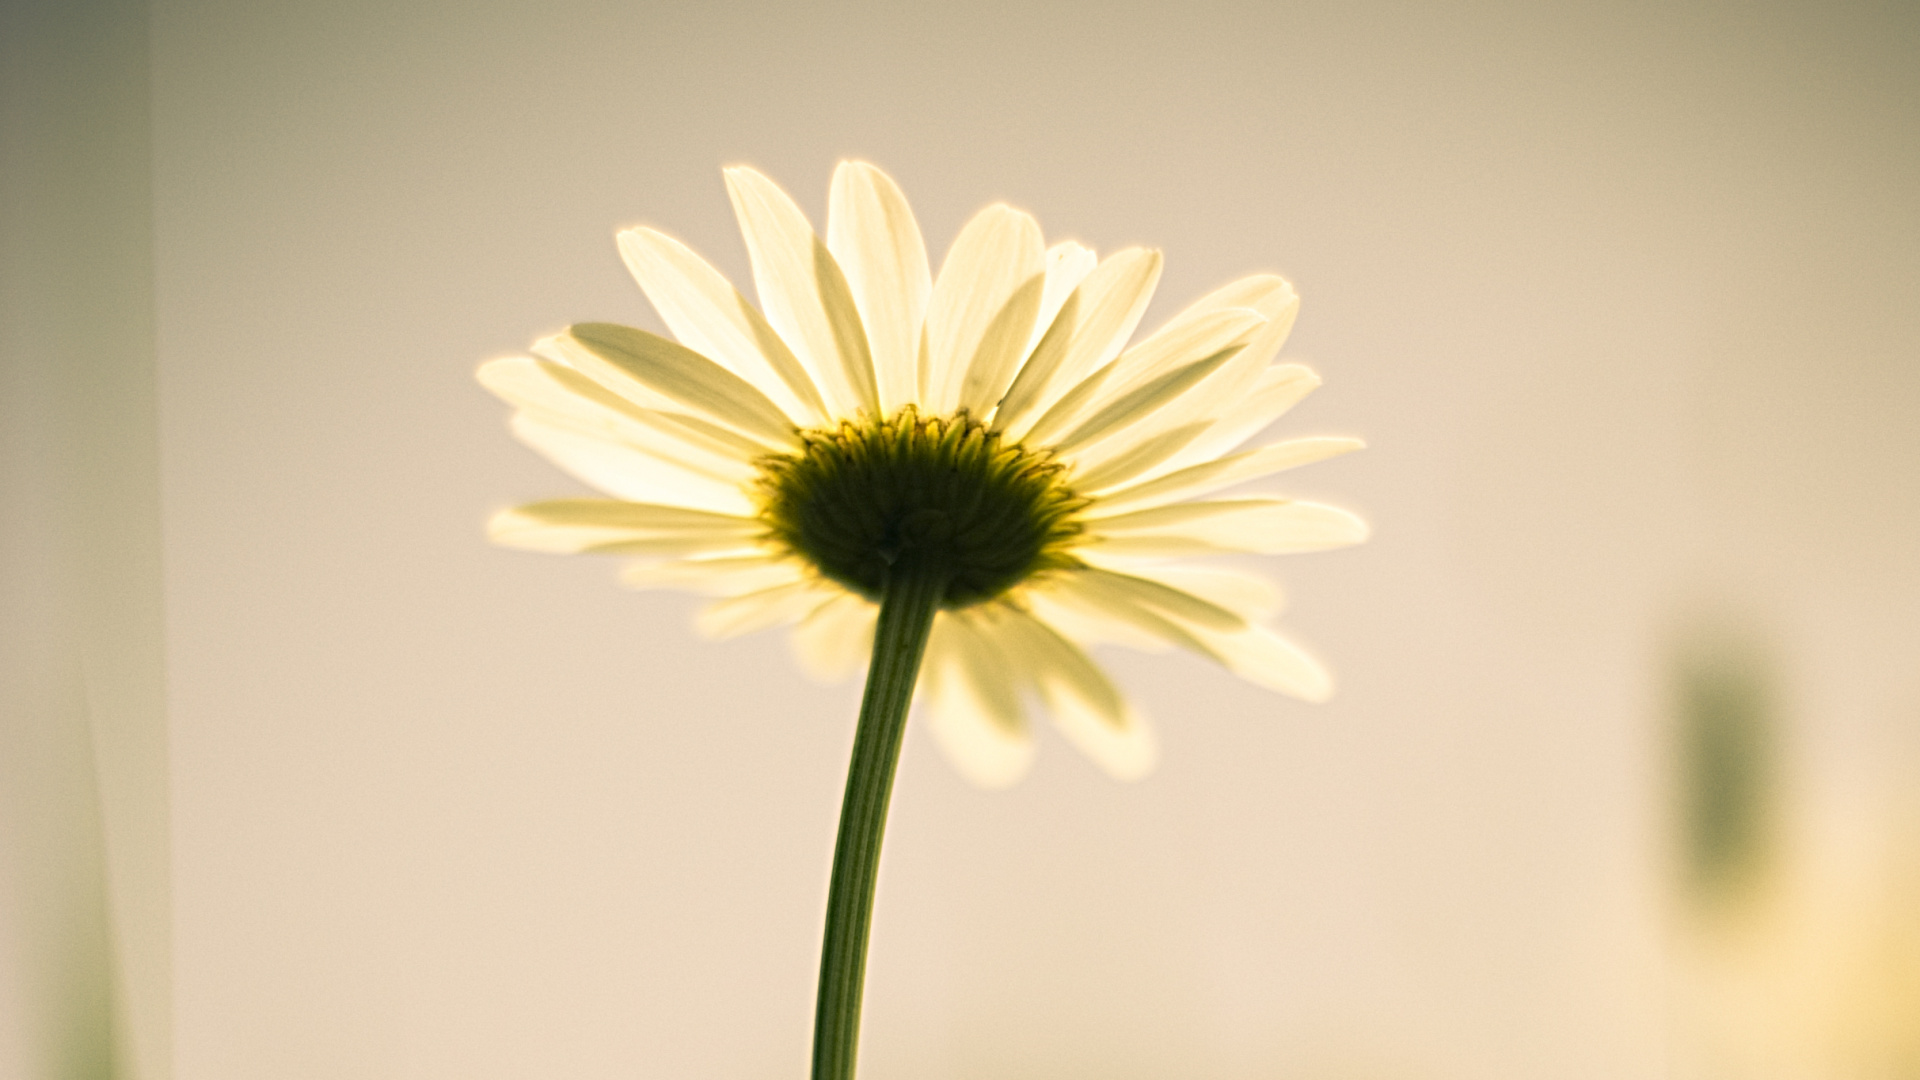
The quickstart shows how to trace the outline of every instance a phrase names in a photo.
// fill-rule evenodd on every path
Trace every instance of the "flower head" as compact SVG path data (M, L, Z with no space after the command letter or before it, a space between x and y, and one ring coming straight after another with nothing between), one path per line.
M1084 649L1095 642L1190 649L1265 687L1314 701L1332 692L1325 669L1266 625L1279 603L1271 582L1243 571L1191 565L1195 555L1316 551L1363 541L1367 526L1344 509L1264 495L1206 498L1229 487L1360 447L1355 438L1306 438L1242 447L1320 382L1306 367L1272 363L1298 308L1292 287L1270 274L1242 279L1199 300L1140 342L1127 346L1160 275L1159 253L1131 248L1102 258L1072 241L1046 248L1031 216L997 204L967 223L934 277L913 214L893 181L873 166L848 161L835 170L824 242L785 193L752 169L727 169L727 185L748 246L759 309L689 248L649 228L619 234L622 257L679 342L623 326L584 323L479 370L482 383L517 408L513 429L529 445L609 497L550 500L500 512L489 527L496 542L540 550L628 555L630 585L692 589L718 598L701 614L701 629L719 638L789 623L802 664L823 678L849 675L865 658L887 574L936 575L944 590L915 695L937 740L963 774L987 786L1015 781L1030 761L1029 704L1039 704L1067 737L1112 774L1132 778L1151 768L1155 750L1147 725Z

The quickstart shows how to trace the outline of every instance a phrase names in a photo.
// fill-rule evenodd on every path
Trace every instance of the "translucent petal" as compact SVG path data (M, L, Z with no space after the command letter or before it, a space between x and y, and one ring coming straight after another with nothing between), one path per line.
M678 589L711 596L737 596L800 580L805 575L795 560L771 553L753 555L632 563L622 569L620 576L623 583L637 589Z
M730 550L756 551L764 526L754 520L677 507L642 504L608 499L559 499L530 504L498 512L489 523L489 537L498 543L528 549L564 553L600 552L619 553L645 549L664 555Z
M1018 288L1045 270L1045 253L1039 228L1031 217L1000 204L980 212L963 228L946 257L930 297L920 362L921 403L933 414L952 413L959 404L962 384L989 328Z
M976 416L985 416L1002 397L1024 359L1046 283L1046 274L1036 274L1013 293L982 334L962 384L959 406Z
M1183 591L1233 612L1249 623L1276 615L1284 608L1284 597L1277 583L1264 575L1222 568L1113 557L1097 545L1078 553L1089 565L1158 582Z
M1056 594L1061 601L1107 614L1151 635L1215 660L1254 684L1311 701L1322 701L1332 694L1332 678L1316 660L1265 626L1247 623L1232 629L1190 620L1171 608L1150 604L1143 595L1111 588L1111 582L1075 574Z
M1236 630L1246 625L1246 620L1231 610L1159 580L1091 567L1081 572L1079 586L1084 589L1110 592L1131 602L1192 625L1220 631Z
M1092 659L1053 628L1025 613L1003 606L1004 615L995 628L1007 638L1007 651L1023 655L1033 682L1058 730L1110 776L1124 780L1138 779L1152 770L1158 752L1151 730Z
M973 783L986 788L1002 788L1017 782L1030 769L1034 748L1021 716L1008 717L1005 698L992 692L994 673L979 671L977 636L951 611L937 616L917 692L926 716L926 727L958 772Z
M1197 421L1161 432L1143 440L1128 440L1129 445L1096 466L1074 474L1072 488L1080 494L1097 495L1109 488L1125 483L1157 467L1205 431L1209 422Z
M830 419L818 389L788 345L757 310L718 272L684 244L653 229L625 230L618 235L618 246L627 267L679 341L744 378L774 401L787 415L806 425L819 425Z
M1023 356L1030 353L1050 326L1069 297L1099 264L1095 251L1073 241L1064 241L1046 250L1046 282L1030 339L1022 352Z
M1367 523L1348 510L1316 503L1281 499L1252 498L1176 504L1123 514L1089 523L1090 530L1102 545L1116 553L1140 555L1150 552L1171 555L1226 551L1273 555L1325 550L1361 543L1368 535Z
M477 373L482 384L505 401L546 422L588 436L628 444L697 472L734 483L750 480L755 471L749 462L766 451L763 445L711 426L691 426L660 411L641 407L565 364L543 359L509 358L487 362Z
M842 162L836 169L831 186L827 246L843 270L864 325L874 367L881 410L888 414L918 397L917 374L919 341L932 284L928 258L919 228L905 198L893 181L877 168L863 162Z
M1137 325L1151 297L1161 270L1160 253L1135 247L1108 257L1077 287L1055 316L1000 404L995 422L1015 440L1024 438L1031 423L1041 417L1082 380L1114 359Z
M1222 353L1239 347L1264 321L1260 315L1244 308L1231 311L1210 313L1174 333L1163 332L1131 349L1107 367L1098 369L1065 395L1030 427L1026 439L1055 446L1066 441L1055 436L1072 429L1082 442L1087 441L1086 430L1096 430L1102 434L1115 428L1110 416L1095 429L1089 429L1086 421L1124 399L1153 408L1163 401L1153 396L1131 396L1142 387L1164 385L1168 375L1206 360L1216 360L1215 367L1227 359Z
M803 619L834 596L809 578L719 600L702 610L696 618L696 628L703 635L716 640L722 640L768 629Z
M1363 440L1341 437L1310 437L1281 442L1195 465L1118 491L1103 494L1084 514L1089 518L1108 517L1127 510L1158 506L1196 497L1238 484L1363 448ZM1081 490L1100 492L1100 487L1087 483Z
M865 334L851 290L841 268L792 200L768 178L747 167L725 169L726 184L749 252L757 291L767 320L793 348L824 391L829 407L837 417L850 417L859 409L878 409L873 367Z
M1320 384L1321 380L1313 371L1299 364L1285 364L1266 368L1257 374L1243 398L1222 412L1213 426L1168 462L1168 471L1215 459L1253 437L1290 409Z
M798 446L793 422L752 385L708 359L676 343L638 329L603 322L571 326L564 337L580 348L568 358L577 365L588 364L587 374L618 392L622 380L638 384L676 404L776 448L786 449Z
M1101 463L1101 458L1078 453L1084 447L1101 440L1114 440L1193 389L1231 358L1239 347L1230 346L1210 355L1168 370L1138 386L1130 392L1111 399L1052 446L1056 452L1089 469ZM1120 453L1132 447L1132 442L1118 445Z
M797 659L808 675L821 682L838 682L860 671L870 657L878 610L876 605L852 593L843 593L816 610L793 629L791 640Z
M730 514L751 515L756 509L741 484L726 482L630 444L580 434L575 430L553 424L522 412L511 420L512 431L526 444L569 473L602 492L623 500L670 504Z

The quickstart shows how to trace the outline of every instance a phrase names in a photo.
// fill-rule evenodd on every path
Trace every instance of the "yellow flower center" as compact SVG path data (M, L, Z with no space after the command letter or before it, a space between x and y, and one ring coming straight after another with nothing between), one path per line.
M1042 571L1080 565L1068 551L1083 530L1074 514L1088 503L1063 483L1065 469L1048 454L1002 443L1001 435L963 412L950 417L922 417L911 405L881 421L842 421L838 426L802 431L803 451L767 457L760 462L761 517L778 540L828 578L877 601L891 573L933 574L947 580L942 606L953 609L989 600Z

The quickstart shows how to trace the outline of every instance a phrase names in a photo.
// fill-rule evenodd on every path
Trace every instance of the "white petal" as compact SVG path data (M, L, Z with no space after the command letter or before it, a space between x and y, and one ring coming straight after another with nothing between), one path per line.
M767 553L741 556L632 563L622 569L620 577L624 584L637 589L669 588L716 596L736 596L798 581L805 575L793 559Z
M618 246L627 267L679 341L744 378L774 401L787 415L806 425L820 425L830 420L817 387L783 339L720 273L679 241L651 229L625 230L618 235Z
M674 342L634 328L602 323L590 323L571 326L562 339L578 347L568 352L568 359L596 380L617 392L626 384L636 384L679 405L775 448L788 449L798 446L793 423L782 411L749 383L706 358Z
M1077 427L1077 436L1086 430L1085 419L1098 414L1124 399L1158 406L1158 399L1130 396L1143 387L1162 385L1171 373L1192 369L1193 364L1211 359L1223 364L1265 321L1258 313L1243 308L1206 314L1174 332L1163 331L1129 350L1113 363L1094 372L1066 394L1032 425L1025 438L1044 444L1059 444L1058 433ZM1114 428L1110 419L1098 428L1103 433Z
M1367 523L1348 510L1311 502L1266 498L1249 498L1168 505L1091 521L1090 529L1097 541L1115 553L1141 555L1149 553L1178 554L1233 551L1272 555L1324 550L1360 543L1368 537Z
M1212 428L1178 454L1168 463L1171 470L1214 459L1238 446L1268 426L1321 384L1321 380L1313 371L1299 364L1286 364L1266 368L1255 377L1244 398L1223 412Z
M1284 341L1297 315L1300 300L1289 282L1274 275L1262 274L1240 279L1218 289L1192 304L1168 323L1174 327L1186 320L1214 311L1241 308L1255 309L1270 320L1265 334L1249 346L1262 366L1266 365Z
M1039 227L1031 217L1000 204L980 212L963 228L946 257L930 296L920 362L921 401L929 413L949 414L959 406L962 384L988 330L1017 290L1045 268L1045 254Z
M663 555L726 551L757 552L764 526L754 520L682 508L600 499L558 499L521 506L499 512L489 521L489 538L504 545L560 553L636 553L649 550Z
M860 408L874 413L878 407L872 360L856 304L841 268L792 200L768 178L747 167L725 169L726 184L750 255L757 291L767 319L799 356L825 392L830 409L840 418L849 418Z
M509 358L487 362L478 370L479 381L493 393L540 420L582 435L630 445L689 469L733 483L750 480L755 471L750 462L765 452L764 445L712 426L690 426L657 410L643 408L561 362L524 358Z
M1264 626L1246 623L1234 629L1187 619L1182 612L1149 603L1147 596L1109 587L1112 582L1076 574L1063 580L1054 594L1064 603L1100 612L1130 624L1147 633L1218 662L1257 685L1311 701L1324 701L1332 692L1332 681L1325 669L1309 655Z
M1161 273L1160 253L1138 248L1124 250L1102 261L1061 307L999 406L995 423L1016 440L1025 438L1031 422L1041 417L1075 386L1115 358L1143 315Z
M870 657L878 610L876 605L853 593L844 593L820 607L795 627L790 641L803 669L810 677L822 682L838 682L861 670Z
M634 502L663 503L738 515L751 515L756 508L740 483L731 483L688 468L671 459L625 443L587 435L545 421L534 415L519 413L510 421L513 432L526 444L574 476L608 495Z
M1237 570L1110 557L1096 545L1077 552L1089 565L1158 582L1190 594L1233 612L1249 623L1277 615L1284 607L1284 597L1277 583L1266 576Z
M891 179L874 166L861 162L842 162L835 170L831 188L827 246L843 270L863 322L875 372L880 409L887 415L918 398L917 370L920 335L932 286L928 258L919 229L906 199Z
M1073 475L1072 488L1080 494L1096 495L1110 488L1127 482L1155 469L1204 432L1211 425L1206 421L1195 421L1156 434L1142 440L1128 440L1124 450L1102 461L1096 466Z
M1000 673L983 667L992 650L956 612L944 612L937 616L916 694L924 706L927 729L961 776L982 787L1001 788L1017 782L1029 770L1034 751L1016 700L1001 692Z
M1233 344L1207 356L1165 371L1124 394L1113 397L1052 445L1056 452L1070 457L1077 465L1092 469L1115 454L1127 451L1140 436L1132 440L1124 439L1130 430L1194 389L1233 357L1240 347ZM1089 456L1078 451L1103 439L1114 442L1108 453Z
M1179 470L1103 496L1083 514L1089 518L1109 517L1119 512L1176 502L1363 448L1366 444L1360 439L1340 437L1310 437L1281 442ZM1089 484L1076 490L1098 492L1100 487Z
M1331 675L1320 662L1267 627L1254 625L1234 634L1202 634L1210 649L1235 673L1257 685L1312 702L1322 702L1332 697L1334 685Z
M708 606L696 617L696 627L703 635L716 640L731 638L771 628L802 619L833 598L833 594L811 579L804 579L745 594L724 598Z
M1030 353L1050 326L1067 300L1098 265L1099 261L1094 251L1073 241L1062 241L1046 251L1046 283L1030 339L1023 353Z
M1152 770L1157 758L1157 747L1150 728L1089 656L1045 623L1018 610L1002 607L1006 614L996 622L996 629L1008 637L1008 651L1018 650L1025 660L1034 683L1057 727L1072 743L1111 776L1124 780L1139 779Z
M961 387L959 406L976 416L985 416L1003 396L1025 357L1046 283L1046 273L1034 275L1015 292L983 332Z

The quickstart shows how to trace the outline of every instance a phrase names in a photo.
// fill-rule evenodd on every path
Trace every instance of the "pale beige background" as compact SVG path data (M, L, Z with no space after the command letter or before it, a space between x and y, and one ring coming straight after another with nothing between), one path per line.
M747 280L718 168L752 163L819 217L837 158L871 159L901 181L937 256L970 213L998 199L1034 212L1051 237L1165 249L1168 269L1149 323L1234 275L1281 271L1305 297L1291 352L1327 379L1284 430L1365 435L1371 450L1291 476L1285 490L1359 508L1378 528L1364 549L1271 562L1294 598L1286 626L1334 664L1344 690L1323 708L1278 699L1189 658L1108 656L1161 730L1164 766L1141 785L1112 784L1047 731L1034 775L1009 793L970 790L910 731L888 837L864 1027L863 1075L912 1078L1649 1077L1687 1073L1694 1036L1675 1000L1667 862L1666 671L1677 630L1703 611L1749 623L1775 650L1788 705L1795 797L1844 822L1889 822L1920 771L1920 425L1919 21L1911 5L1099 5L259 4L155 0L151 14L152 204L171 829L170 1046L147 1071L191 1078L769 1077L803 1069L826 867L858 688L808 685L775 634L715 646L693 637L688 600L619 590L611 563L493 550L480 534L492 509L575 487L514 442L471 369L574 320L656 322L613 251L616 226L658 225Z

